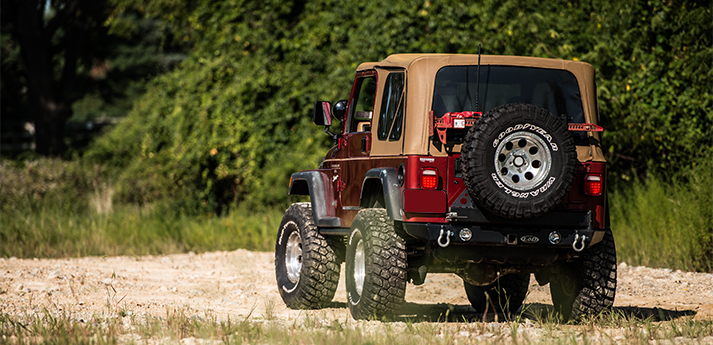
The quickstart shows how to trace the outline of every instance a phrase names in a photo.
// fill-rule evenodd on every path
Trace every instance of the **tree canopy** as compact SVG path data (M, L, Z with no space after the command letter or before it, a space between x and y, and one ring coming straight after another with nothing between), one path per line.
M386 4L353 0L233 1L115 0L118 11L138 11L151 18L160 18L173 27L177 38L194 46L186 60L173 72L154 78L125 121L98 141L87 157L121 168L119 195L127 200L142 201L170 198L191 210L219 211L236 202L246 202L254 206L284 203L289 176L294 171L316 167L331 142L311 123L309 115L314 101L347 99L356 66L363 61L378 61L393 53L426 52L455 53L477 53L478 44L483 44L483 53L545 57L586 61L596 67L599 103L614 180L628 179L651 172L666 174L695 163L699 156L712 153L713 121L711 97L713 49L710 33L713 29L710 6L689 1L603 2L582 3L557 0L539 4L512 0L465 3L458 1L396 1Z

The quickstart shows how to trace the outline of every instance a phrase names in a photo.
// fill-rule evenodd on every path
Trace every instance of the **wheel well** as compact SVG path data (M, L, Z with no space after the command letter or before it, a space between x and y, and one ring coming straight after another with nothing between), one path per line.
M309 188L308 184L306 180L294 180L292 183L288 194L291 195L310 195Z
M290 195L305 195L309 196L314 216L316 222L325 217L334 215L333 208L328 208L332 205L328 205L326 200L333 197L331 186L329 179L325 173L316 171L305 171L297 173L293 173L288 193Z
M367 179L364 183L360 205L363 208L370 208L375 207L384 208L386 204L384 198L383 188L380 179L373 178Z

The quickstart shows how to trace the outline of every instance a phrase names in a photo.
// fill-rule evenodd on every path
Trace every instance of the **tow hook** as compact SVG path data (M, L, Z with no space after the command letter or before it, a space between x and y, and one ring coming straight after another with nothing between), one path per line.
M442 227L440 231L439 237L437 240L439 246L445 248L449 246L450 242L450 237L454 235L454 233L449 230L446 231L443 227Z
M573 241L572 248L577 252L581 252L585 247L585 242L587 238L587 236L583 235L575 234L574 243Z

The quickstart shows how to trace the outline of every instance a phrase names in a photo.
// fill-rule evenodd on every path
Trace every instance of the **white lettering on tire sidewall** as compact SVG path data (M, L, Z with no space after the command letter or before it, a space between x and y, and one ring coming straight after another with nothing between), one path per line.
M357 294L356 293L348 292L348 299L350 304L354 306L358 305L359 302L361 297ZM354 299L353 295L356 295L357 297L358 298Z
M515 198L524 199L531 197L535 197L542 193L546 191L553 185L556 180L556 178L552 176L542 185L536 189L528 192L521 192L515 191L509 188L502 183L495 172L490 174L497 187L503 190L506 194L511 196Z
M293 221L287 221L283 226L280 231L280 235L278 237L278 245L282 246L282 240L285 234L285 230L288 226L292 225L296 227L298 230L299 232L299 226Z
M494 139L493 144L493 148L496 148L502 139L506 136L512 132L520 130L525 130L536 133L546 140L551 147L553 151L558 151L558 145L552 141L552 137L547 131L540 127L529 123L519 124L509 127L503 131Z

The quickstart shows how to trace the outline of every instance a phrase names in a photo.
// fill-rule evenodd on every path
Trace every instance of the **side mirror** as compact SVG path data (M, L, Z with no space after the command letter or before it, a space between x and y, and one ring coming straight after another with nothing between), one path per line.
M331 103L326 101L320 101L315 103L313 118L314 124L320 126L331 126Z
M337 119L341 122L343 122L345 118L346 114L347 100L339 100L334 106L333 113L336 119Z

